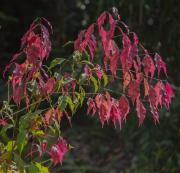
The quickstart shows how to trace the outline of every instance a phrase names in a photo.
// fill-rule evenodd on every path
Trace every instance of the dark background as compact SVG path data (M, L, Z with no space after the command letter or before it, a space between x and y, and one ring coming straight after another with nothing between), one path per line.
M152 173L163 173L180 172L180 99L179 95L180 91L180 6L180 0L75 0L4 0L0 0L0 73L1 77L0 84L0 96L1 100L6 97L6 84L4 79L2 79L2 71L14 53L19 49L20 43L20 39L35 18L41 16L46 18L51 22L54 31L53 38L53 48L52 57L66 56L71 54L71 50L62 48L63 44L70 40L74 40L80 30L85 28L90 24L95 21L101 12L115 6L119 9L122 19L130 26L131 30L136 31L144 45L151 51L156 51L160 53L166 61L168 70L169 80L173 85L175 92L175 96L171 108L168 112L162 109L160 116L160 125L154 126L151 119L147 119L141 128L137 128L137 121L133 113L129 117L123 130L115 129L110 126L102 129L100 123L96 119L87 117L85 113L85 108L80 110L75 117L72 129L68 129L63 133L66 137L76 148L66 156L62 167L56 167L54 172L89 173L97 172L110 173Z

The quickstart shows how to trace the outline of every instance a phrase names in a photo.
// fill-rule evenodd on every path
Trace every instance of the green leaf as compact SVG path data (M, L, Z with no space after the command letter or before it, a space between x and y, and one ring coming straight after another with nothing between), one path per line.
M31 130L32 134L37 137L43 137L45 134L43 130L33 130L35 129Z
M37 111L30 113L28 113L20 118L19 125L19 132L17 136L17 142L16 140L18 150L20 153L20 155L24 147L27 143L27 141L26 134L28 133L27 129L29 126L31 119L35 116L41 113L43 111L41 110L37 110Z
M58 105L61 112L64 111L67 105L66 98L66 96L60 96L58 100Z
M69 150L74 149L74 148L70 143L68 146Z
M57 58L53 60L50 65L48 69L50 70L56 66L61 64L67 59L61 58Z
M83 85L82 84L88 79L88 76L84 73L83 72L80 76L79 80L79 84Z
M79 98L81 105L82 106L85 96L85 92L84 88L80 86L79 91L80 89L80 98Z
M20 155L24 147L27 143L27 137L26 139L27 130L22 130L18 133L17 138L17 140L16 141L18 150L20 153Z
M82 55L79 51L75 51L73 55L73 60L78 61L80 61L82 57Z
M12 151L15 144L15 142L16 141L12 140L8 142L5 148L8 152L11 152ZM15 148L14 147L14 149L15 149Z
M90 65L94 67L94 64L89 61L85 60L84 60L80 62Z
M72 97L67 96L66 99L66 101L68 104L73 115L74 112L74 109L75 107L73 102L71 98Z
M90 77L92 78L90 78L93 83L94 87L95 94L98 90L98 83L96 79L92 76Z
M38 168L34 165L30 165L28 168L28 172L31 173L41 173Z
M64 80L63 79L62 84L65 85L75 80L74 78L70 78L66 80Z
M25 173L26 172L25 169L25 163L24 162L18 154L14 153L14 160L17 165L18 169L18 172L21 173Z
M104 87L107 86L108 82L108 78L106 74L104 73L103 75Z
M37 162L36 161L35 166L39 169L40 173L49 173L49 172L48 168L41 165L41 164Z
M6 133L7 130L13 127L13 124L9 124L5 126L1 129L0 134L1 138L6 142L10 141L9 140L9 139Z

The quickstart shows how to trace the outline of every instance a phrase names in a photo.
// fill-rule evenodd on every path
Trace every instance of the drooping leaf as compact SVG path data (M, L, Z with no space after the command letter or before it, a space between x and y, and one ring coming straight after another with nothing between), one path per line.
M96 67L96 74L99 80L101 80L102 76L103 76L103 72L100 66L97 64Z
M154 58L156 67L158 71L158 77L160 74L161 69L163 69L163 71L167 78L168 76L167 75L166 64L163 60L161 56L160 55L156 53Z
M47 167L41 165L40 163L36 162L35 165L39 170L40 173L49 173L49 171Z
M146 78L144 78L144 97L148 96L149 92L149 86L148 82Z
M98 83L95 77L91 76L91 78L90 78L94 86L94 88L95 94L97 92L99 88Z
M75 110L75 106L73 102L73 101L70 96L66 96L66 101L68 104L72 113L73 114Z
M162 95L161 91L163 86L162 87L162 82L160 81L158 81L154 87L155 93L156 91L156 97L157 95L156 99L156 103L155 101L156 106L160 105L158 104L162 105Z
M125 72L125 74L123 76L123 90L127 89L126 88L129 84L131 80L131 76L130 76L129 72Z
M147 54L147 56L146 54L142 61L143 66L144 68L144 72L147 78L148 77L150 72L151 78L153 78L155 70L154 62L153 61L151 57Z
M65 109L67 105L66 98L66 96L60 96L58 100L58 105L61 112L63 112Z
M120 126L121 129L122 124L121 126L122 122L121 123L122 119L122 116L121 118L122 114L119 108L119 106L117 100L116 102L114 99L111 107L110 115L111 113L111 118L114 124L114 127L116 127L116 123L118 122Z
M108 105L106 101L104 100L102 100L100 105L99 108L99 112L100 120L103 128L105 121L107 121L107 117Z
M154 88L152 87L150 87L148 98L150 105L151 113L152 113L155 124L158 123L159 123L159 117L157 103L157 94Z
M169 109L169 105L171 104L172 94L173 96L173 90L171 85L167 82L166 81L165 89L164 87L162 98L162 102L164 106L168 109Z
M58 65L62 64L65 60L64 58L58 58L54 59L51 63L49 67L49 71L50 70Z
M135 81L131 81L128 88L128 95L131 99L134 106L135 99L136 101L140 96L140 92L139 83L138 82L134 80Z
M125 96L121 96L119 100L119 108L122 114L123 119L126 121L127 114L128 114L130 109L129 105L129 101L128 100Z
M137 115L139 119L139 126L143 124L146 114L146 109L140 100L141 99L137 99L136 102L136 107Z
M68 146L66 140L62 138L61 138L57 141L56 145L52 146L49 152L49 154L52 158L55 166L56 165L58 164L56 163L60 163L62 166L62 163L64 156L68 151Z
M19 86L13 89L13 99L17 106L18 105L19 107L20 102L22 99L24 95L23 93L24 91L22 87L23 86Z
M92 98L89 98L87 104L88 105L87 114L91 113L91 111L93 116L96 112L96 107L95 103Z

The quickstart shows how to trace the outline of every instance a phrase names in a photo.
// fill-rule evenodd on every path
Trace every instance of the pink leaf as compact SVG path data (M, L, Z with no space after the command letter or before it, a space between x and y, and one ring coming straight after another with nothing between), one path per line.
M18 105L19 107L20 102L22 99L24 95L24 93L23 95L24 91L22 87L20 86L19 86L13 89L13 99L17 106Z
M147 78L149 75L150 72L151 78L153 78L155 70L154 62L153 61L149 55L147 54L143 59L142 63L144 68L144 72Z
M91 111L93 116L96 112L96 108L95 103L93 100L93 99L89 98L87 103L88 105L87 114L91 113Z
M163 86L162 87L162 82L160 81L158 81L155 86L154 89L156 93L157 98L156 99L155 105L158 107L159 104L162 105L162 95L161 91Z
M130 109L129 105L129 101L128 100L125 96L121 96L119 100L119 108L122 114L123 119L126 121L127 114L128 114Z
M100 65L97 64L96 67L96 74L99 80L100 79L101 80L103 75L103 71L100 66Z
M99 110L100 120L103 128L104 125L104 122L107 121L107 116L108 106L106 101L104 100L103 100L100 105Z
M135 81L131 81L129 85L128 92L128 96L132 98L131 99L134 106L135 99L136 101L140 96L140 92L139 83L138 82L134 80Z
M114 127L116 127L116 126L117 121L120 125L120 129L121 127L121 118L122 120L121 116L121 112L119 108L118 102L117 101L113 99L112 106L111 105L111 110L110 115L111 113L111 118L114 124Z
M154 58L157 70L158 70L158 77L162 68L163 70L163 71L167 78L168 76L167 75L166 64L162 59L162 57L158 54L156 53Z
M136 107L137 115L139 119L139 126L142 125L146 115L146 110L144 106L140 100L141 99L137 99L136 102Z
M149 94L148 99L150 104L151 112L152 113L155 124L158 123L159 123L159 117L157 105L157 99L158 97L156 92L154 88L150 87L149 92Z
M55 166L56 165L58 164L56 163L60 163L62 166L62 163L64 156L68 151L68 146L66 141L62 138L60 139L59 139L56 145L51 147L49 154L52 158Z
M89 66L86 64L84 68L84 73L89 77L93 76L92 75L92 72Z
M6 126L8 124L6 119L5 118L1 118L0 121L0 125L2 126Z
M166 91L163 91L162 101L164 106L168 109L169 109L169 105L171 104L172 94L173 96L173 90L171 85L167 82L166 81L165 90Z

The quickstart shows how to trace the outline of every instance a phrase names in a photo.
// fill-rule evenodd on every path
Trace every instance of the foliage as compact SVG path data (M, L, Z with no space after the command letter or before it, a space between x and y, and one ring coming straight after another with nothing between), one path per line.
M87 29L80 32L77 39L74 42L74 50L71 56L67 58L55 58L48 67L43 62L48 59L51 51L51 45L50 36L52 33L52 26L45 18L37 18L30 26L28 30L21 39L21 47L18 53L14 55L4 71L4 76L12 67L13 71L9 79L8 83L12 90L12 93L1 109L1 121L2 131L1 135L3 139L1 159L3 163L1 169L5 172L13 170L21 172L49 172L47 168L53 164L62 163L63 158L67 151L72 148L61 135L61 122L65 116L71 125L71 119L77 110L86 100L88 105L87 113L98 114L103 128L105 122L109 124L112 121L115 127L118 123L121 129L125 122L131 106L135 106L140 127L146 116L148 109L155 123L159 123L159 117L158 110L163 106L168 109L170 104L173 93L171 85L165 80L159 79L160 75L167 77L166 65L161 56L157 53L153 54L148 52L140 42L135 32L131 32L128 27L121 19L116 8L112 8L112 12L103 12L98 18L97 22L90 25ZM48 143L52 137L58 139L54 144ZM9 137L7 130L11 131L13 135ZM113 93L119 94L117 98L113 97ZM116 91L110 89L114 86L116 87ZM157 73L158 78L153 77ZM12 102L16 103L13 106Z

